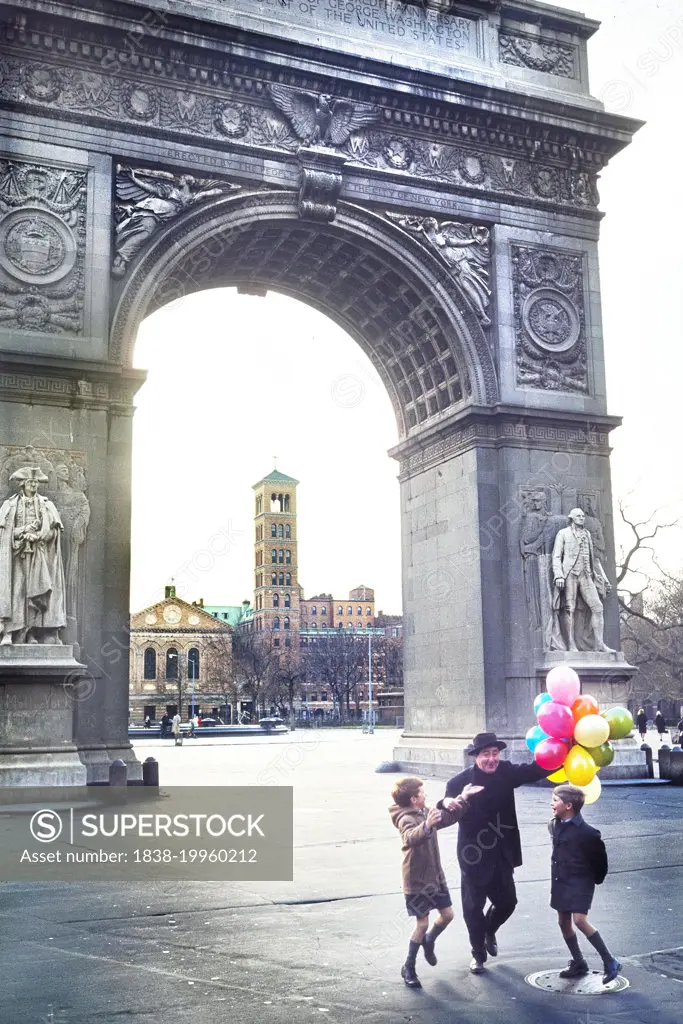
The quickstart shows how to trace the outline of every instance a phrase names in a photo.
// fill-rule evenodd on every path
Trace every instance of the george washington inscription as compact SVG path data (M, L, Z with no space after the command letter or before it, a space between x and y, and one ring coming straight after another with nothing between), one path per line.
M192 0L174 0L173 11L179 13L185 8L192 8L188 13L242 28L294 39L300 42L321 43L333 49L386 59L389 50L392 63L414 65L416 56L427 62L430 57L446 65L464 57L481 57L478 19L449 13L425 6L400 0ZM161 0L146 0L146 7L157 8L166 6Z

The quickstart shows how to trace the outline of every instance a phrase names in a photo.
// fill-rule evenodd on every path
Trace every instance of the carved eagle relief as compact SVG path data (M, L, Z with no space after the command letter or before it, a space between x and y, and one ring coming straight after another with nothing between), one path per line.
M296 135L308 145L341 146L347 141L352 132L376 122L381 114L380 108L367 104L357 104L337 99L326 93L316 94L293 89L273 83L270 87L270 94L274 103L289 121Z

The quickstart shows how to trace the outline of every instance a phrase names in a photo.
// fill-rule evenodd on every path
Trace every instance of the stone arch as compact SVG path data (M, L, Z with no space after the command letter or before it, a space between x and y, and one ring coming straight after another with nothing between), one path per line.
M392 400L401 438L467 405L492 406L498 399L497 377L487 338L464 290L437 254L380 214L341 202L333 225L301 220L295 195L282 192L255 192L227 198L184 214L162 231L133 268L120 293L112 327L110 356L113 362L131 365L136 332L145 315L188 293L212 287L236 285L240 290L263 295L269 288L299 299L325 313L352 336L371 359Z

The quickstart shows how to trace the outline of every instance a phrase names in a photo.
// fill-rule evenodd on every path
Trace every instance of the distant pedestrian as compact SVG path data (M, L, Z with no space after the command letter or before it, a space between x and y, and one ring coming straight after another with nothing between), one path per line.
M551 800L554 817L549 826L553 845L551 865L551 907L557 911L559 927L571 954L571 959L567 968L560 972L560 977L569 979L583 977L589 973L589 967L580 949L573 924L582 932L603 960L604 972L602 980L604 986L615 980L621 969L621 965L608 949L599 933L588 921L587 913L591 906L595 885L603 882L608 870L607 854L599 831L586 823L581 814L585 799L584 791L567 783L554 788Z
M171 722L168 713L165 713L162 717L160 724L160 735L163 739L167 734L169 730Z
M144 720L144 724L145 728L150 728L151 726L151 719L149 715L147 715Z
M659 735L660 742L662 742L663 736L668 730L666 724L665 719L661 711L659 710L655 713L654 721L655 727Z
M677 726L679 735L678 736L678 741L677 741L679 745L683 744L683 719L682 717Z
M453 919L452 903L445 876L441 865L436 830L453 825L466 810L469 797L481 790L481 786L465 786L456 800L452 810L427 809L423 783L419 778L409 777L398 781L392 791L393 804L389 810L394 825L400 832L403 852L402 881L408 915L417 919L409 943L408 955L400 974L408 988L422 988L416 973L416 959L419 948L423 945L426 962L433 966L437 963L434 947L437 937ZM429 933L429 915L432 910L438 910L438 915Z
M644 742L646 738L647 728L647 716L642 706L638 711L636 717L636 724L642 740Z
M181 729L181 716L177 711L172 720L172 730L175 742L175 746L176 745L182 744Z

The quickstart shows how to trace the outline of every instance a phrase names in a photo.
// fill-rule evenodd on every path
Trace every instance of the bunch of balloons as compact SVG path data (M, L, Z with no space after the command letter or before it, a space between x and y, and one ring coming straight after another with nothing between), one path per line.
M629 710L617 706L600 714L598 702L588 694L581 695L580 678L571 667L562 665L549 670L546 681L546 691L535 697L534 706L538 724L529 729L526 735L526 743L540 766L547 770L556 769L549 779L557 784L566 781L583 788L588 805L599 798L601 785L597 775L599 769L610 764L614 757L614 750L609 741L626 737L633 728L633 720Z

